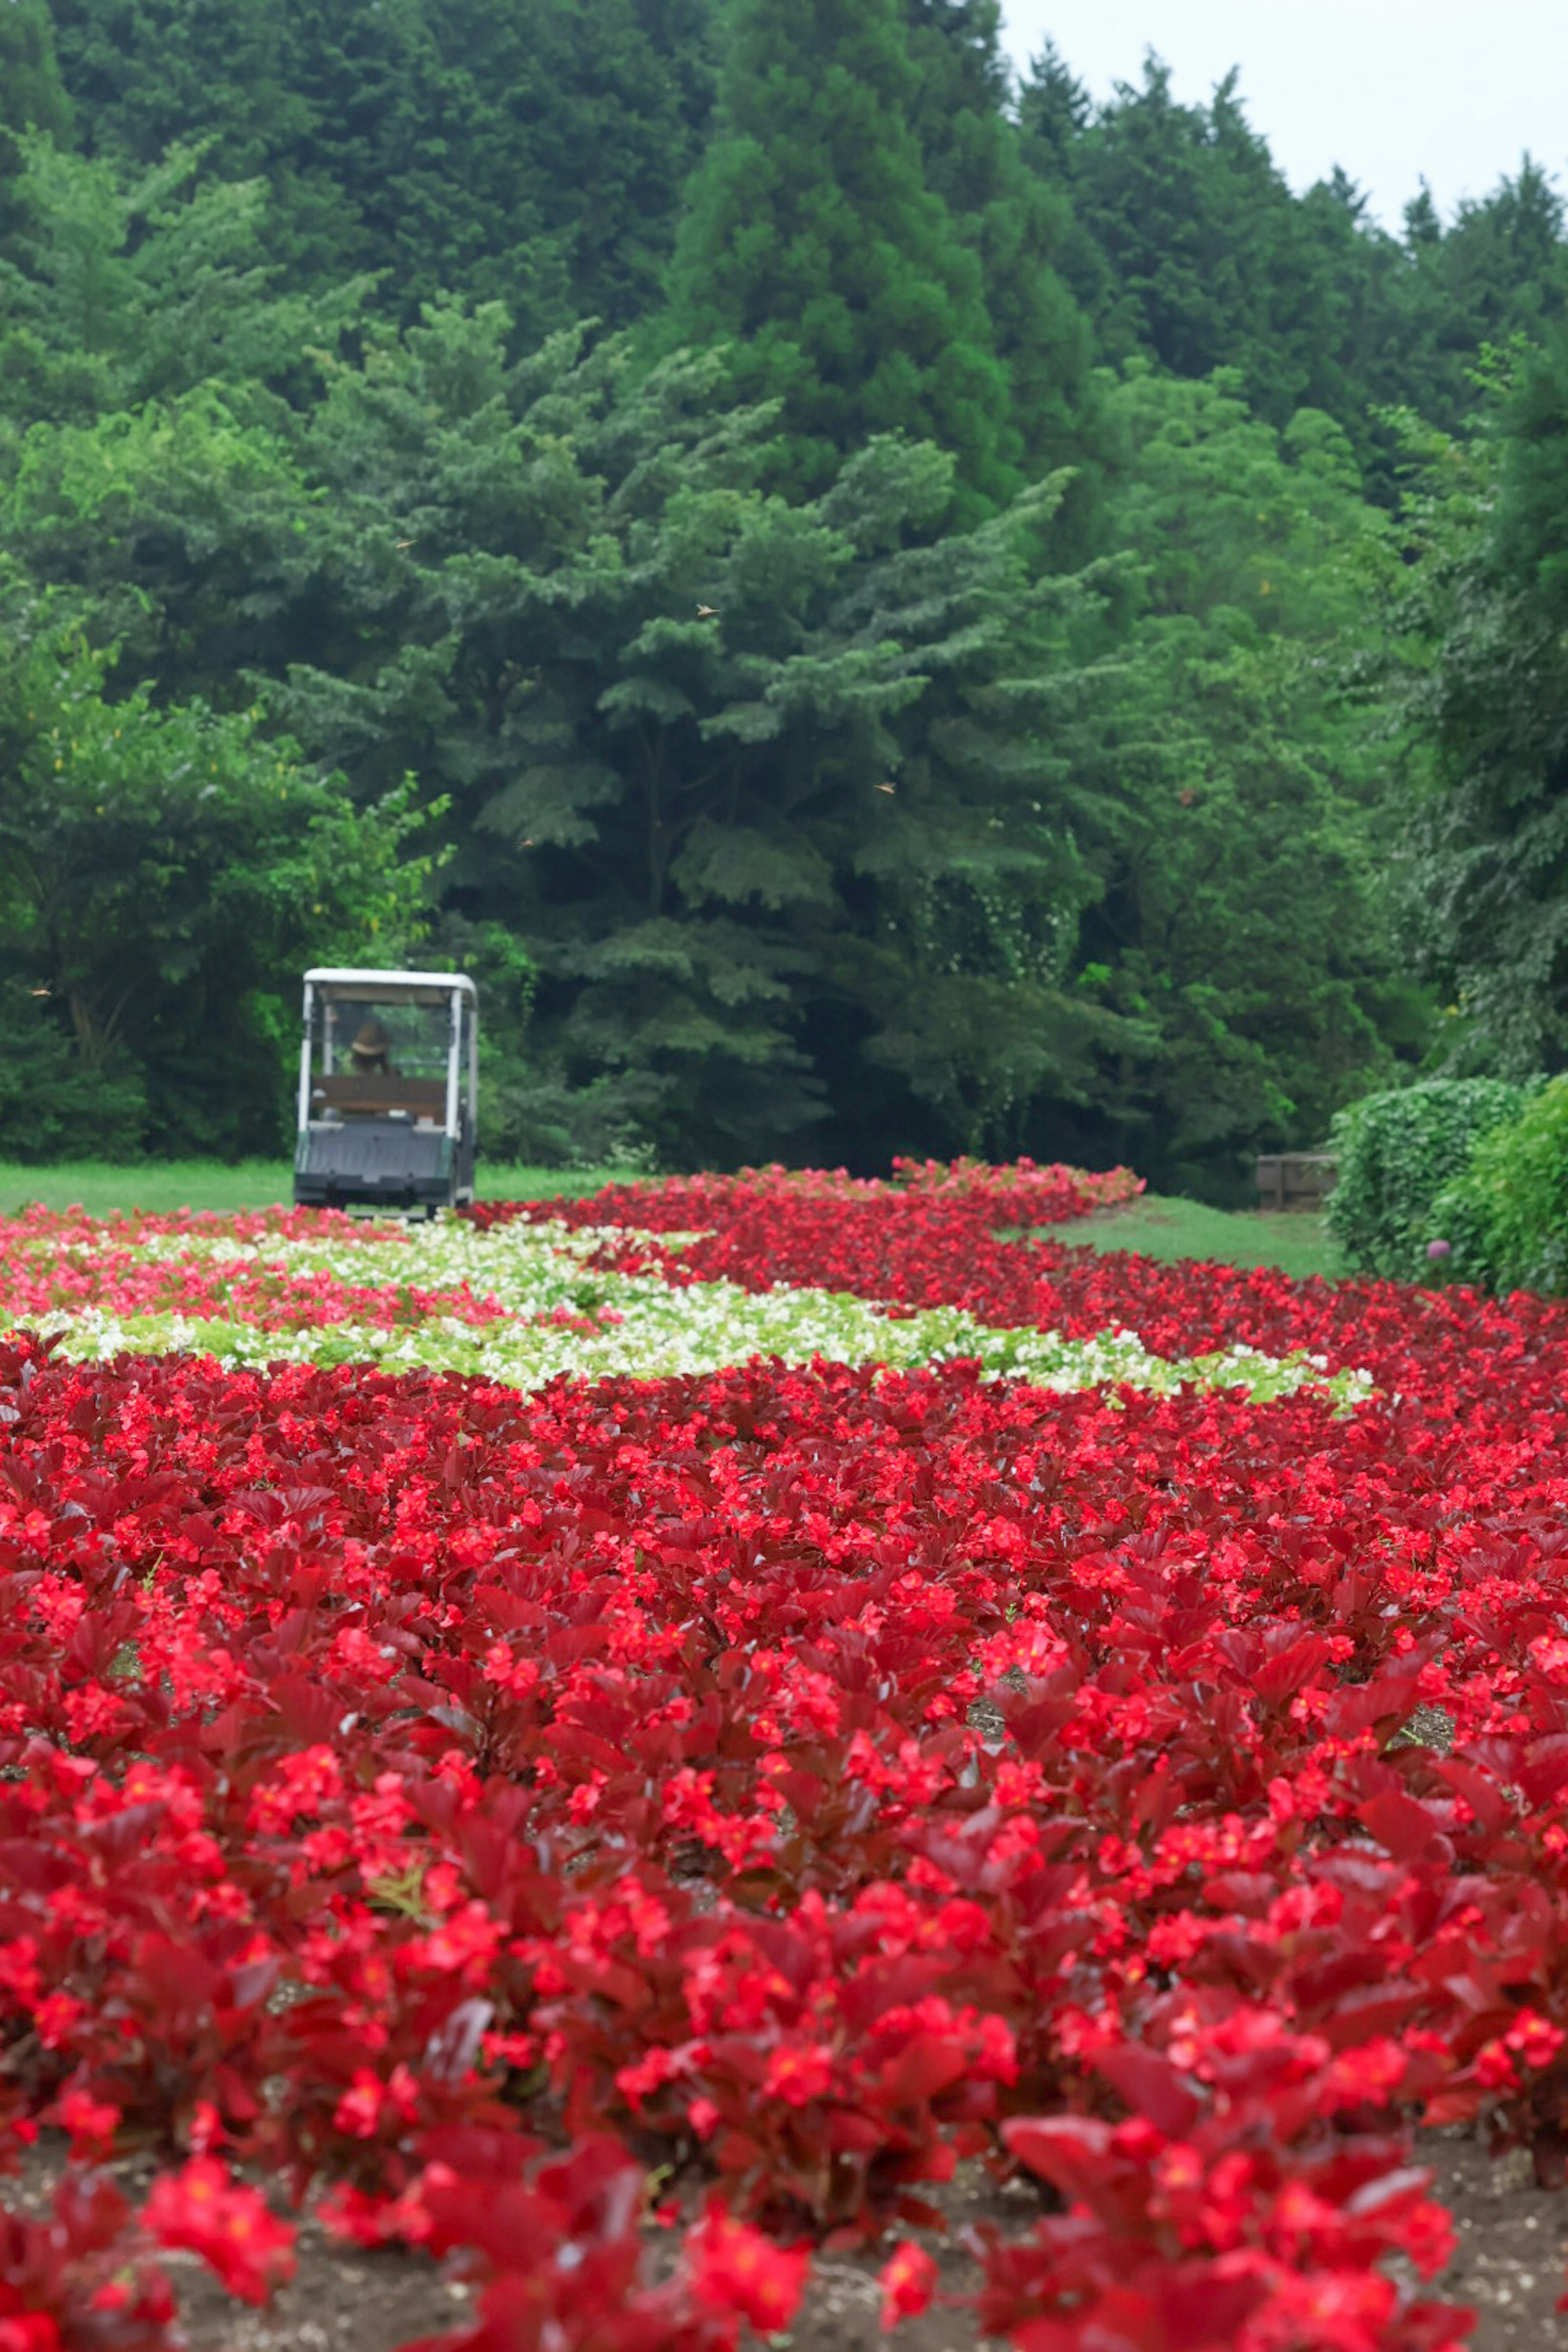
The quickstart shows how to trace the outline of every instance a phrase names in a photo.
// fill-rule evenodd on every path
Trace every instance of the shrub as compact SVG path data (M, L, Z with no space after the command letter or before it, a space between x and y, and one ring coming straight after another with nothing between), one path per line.
M546 1168L605 1167L652 1173L657 1157L637 1114L643 1107L636 1080L614 1073L585 1087L573 1087L557 1067L515 1055L481 1064L479 1132L481 1150L490 1164L515 1163Z
M1327 1225L1352 1270L1411 1281L1430 1281L1435 1272L1426 1244L1439 1234L1430 1214L1437 1195L1466 1173L1473 1147L1483 1135L1517 1117L1527 1099L1528 1088L1499 1079L1433 1080L1362 1098L1335 1117L1331 1141L1339 1160L1338 1181L1326 1206Z
M1475 1181L1473 1159L1464 1171L1438 1192L1427 1213L1428 1240L1423 1256L1422 1281L1434 1286L1460 1284L1490 1293L1499 1287L1485 1205Z
M1518 1288L1555 1295L1568 1290L1568 1076L1557 1076L1526 1099L1517 1117L1479 1139L1465 1173L1437 1195L1431 1211L1432 1233L1451 1242L1447 1264L1456 1276L1500 1292Z
M146 1110L144 1083L124 1056L111 1057L102 1067L89 1068L75 1055L68 1028L51 1007L41 1005L22 982L0 986L0 1157L32 1166L77 1158L134 1161L142 1157Z

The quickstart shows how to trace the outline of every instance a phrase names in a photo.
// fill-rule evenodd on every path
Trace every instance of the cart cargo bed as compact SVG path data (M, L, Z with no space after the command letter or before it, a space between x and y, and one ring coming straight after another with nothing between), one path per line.
M295 1169L295 1200L300 1204L333 1205L384 1202L389 1205L426 1205L449 1199L453 1146L450 1139L439 1129L417 1127L406 1120L359 1117L351 1120L311 1123L299 1139Z

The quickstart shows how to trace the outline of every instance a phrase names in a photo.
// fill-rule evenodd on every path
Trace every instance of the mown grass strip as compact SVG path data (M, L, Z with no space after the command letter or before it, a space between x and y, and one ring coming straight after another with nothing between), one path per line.
M121 1164L84 1160L43 1167L0 1160L0 1213L16 1213L34 1202L56 1211L78 1206L96 1217L136 1211L164 1214L183 1210L224 1213L263 1208L292 1200L292 1170L290 1162L254 1160L230 1165L201 1160ZM632 1181L632 1171L612 1168L549 1169L527 1166L493 1168L481 1162L479 1190L485 1198L506 1201L585 1197L609 1183Z
M1275 1268L1293 1277L1343 1278L1348 1271L1320 1215L1304 1213L1228 1212L1178 1197L1146 1194L1121 1208L1099 1213L1068 1227L1037 1227L1030 1237L1103 1251L1131 1251L1163 1264L1189 1260L1216 1262L1243 1269Z

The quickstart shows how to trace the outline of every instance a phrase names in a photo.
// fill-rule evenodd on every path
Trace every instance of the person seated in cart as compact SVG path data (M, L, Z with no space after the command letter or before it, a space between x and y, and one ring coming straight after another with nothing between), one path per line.
M362 1025L349 1046L352 1071L356 1076L398 1076L400 1073L390 1059L391 1037L378 1019L368 1018Z

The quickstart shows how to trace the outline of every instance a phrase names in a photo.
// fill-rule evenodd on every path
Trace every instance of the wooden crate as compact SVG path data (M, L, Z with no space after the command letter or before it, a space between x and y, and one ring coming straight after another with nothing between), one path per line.
M1328 1152L1299 1152L1259 1157L1256 1162L1260 1207L1265 1210L1314 1212L1320 1210L1337 1180L1337 1160Z

